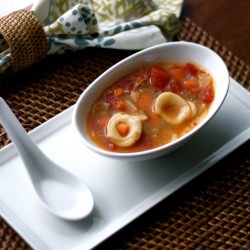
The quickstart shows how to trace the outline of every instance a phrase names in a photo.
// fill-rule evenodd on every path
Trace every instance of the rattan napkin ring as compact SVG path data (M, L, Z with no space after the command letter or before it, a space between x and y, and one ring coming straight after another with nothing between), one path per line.
M0 33L4 38L9 46L11 57L12 72L16 72L23 69L28 67L38 62L46 56L48 51L48 44L42 25L32 12L27 10L19 10L12 13L0 19Z

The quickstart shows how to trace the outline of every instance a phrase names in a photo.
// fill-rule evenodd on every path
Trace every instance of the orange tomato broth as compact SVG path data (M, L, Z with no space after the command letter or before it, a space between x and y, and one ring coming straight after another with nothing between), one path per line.
M96 145L105 150L116 152L135 152L147 150L166 144L182 136L194 128L204 117L207 113L210 106L214 98L214 85L212 77L204 70L192 63L188 62L184 64L180 64L171 62L162 62L139 69L117 81L105 90L92 107L89 114L87 124L87 132L90 138ZM119 147L109 140L106 136L108 120L117 112L123 112L132 115L146 115L147 119L142 121L142 134L139 140L129 147ZM187 101L191 101L196 104L197 114L191 118L178 125L170 125L157 114L153 110L154 101L159 94L168 91L179 95Z

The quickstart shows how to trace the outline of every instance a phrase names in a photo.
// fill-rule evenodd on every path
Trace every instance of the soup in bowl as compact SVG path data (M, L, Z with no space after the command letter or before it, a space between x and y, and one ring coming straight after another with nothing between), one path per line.
M229 76L227 68L221 58L214 52L208 48L198 44L186 42L173 42L155 46L138 52L114 65L97 78L81 95L75 106L73 114L73 122L77 132L87 147L104 156L118 159L137 160L143 160L155 158L171 152L186 142L214 116L221 106L227 94L229 85Z

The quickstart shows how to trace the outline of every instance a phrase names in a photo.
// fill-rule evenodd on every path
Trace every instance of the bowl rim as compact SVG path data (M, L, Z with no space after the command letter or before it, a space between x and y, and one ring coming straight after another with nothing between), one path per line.
M185 141L203 127L207 125L209 122L219 110L224 102L227 95L229 89L230 79L229 72L225 63L221 57L214 51L207 46L192 42L182 41L177 41L175 42L169 42L156 45L150 47L137 52L121 60L110 67L106 70L100 75L82 92L77 101L73 110L72 118L73 124L85 145L92 150L97 153L104 156L115 159L142 159L154 158L164 154L167 150L171 152L170 148L171 148L180 143ZM224 68L225 72L227 73L226 78L226 84L224 93L220 94L220 101L214 112L210 113L209 117L206 116L198 125L187 133L173 141L169 143L150 149L142 151L130 152L114 152L103 149L86 139L80 131L79 124L80 119L77 115L82 103L82 101L89 92L96 87L96 84L102 80L102 78L108 75L115 70L119 70L123 65L132 60L143 55L155 50L172 46L190 46L195 47L206 50L214 56L215 56L220 63Z

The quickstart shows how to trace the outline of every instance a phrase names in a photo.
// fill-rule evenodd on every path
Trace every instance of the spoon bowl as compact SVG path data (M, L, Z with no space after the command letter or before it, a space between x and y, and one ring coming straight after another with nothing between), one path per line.
M80 179L73 175L69 172L60 167L46 156L30 138L23 127L5 101L0 96L0 121L16 147L23 161L35 190L41 202L45 208L53 214L63 219L72 220L76 220L81 219L89 215L93 209L94 203L93 197L91 192L87 185L83 183Z

